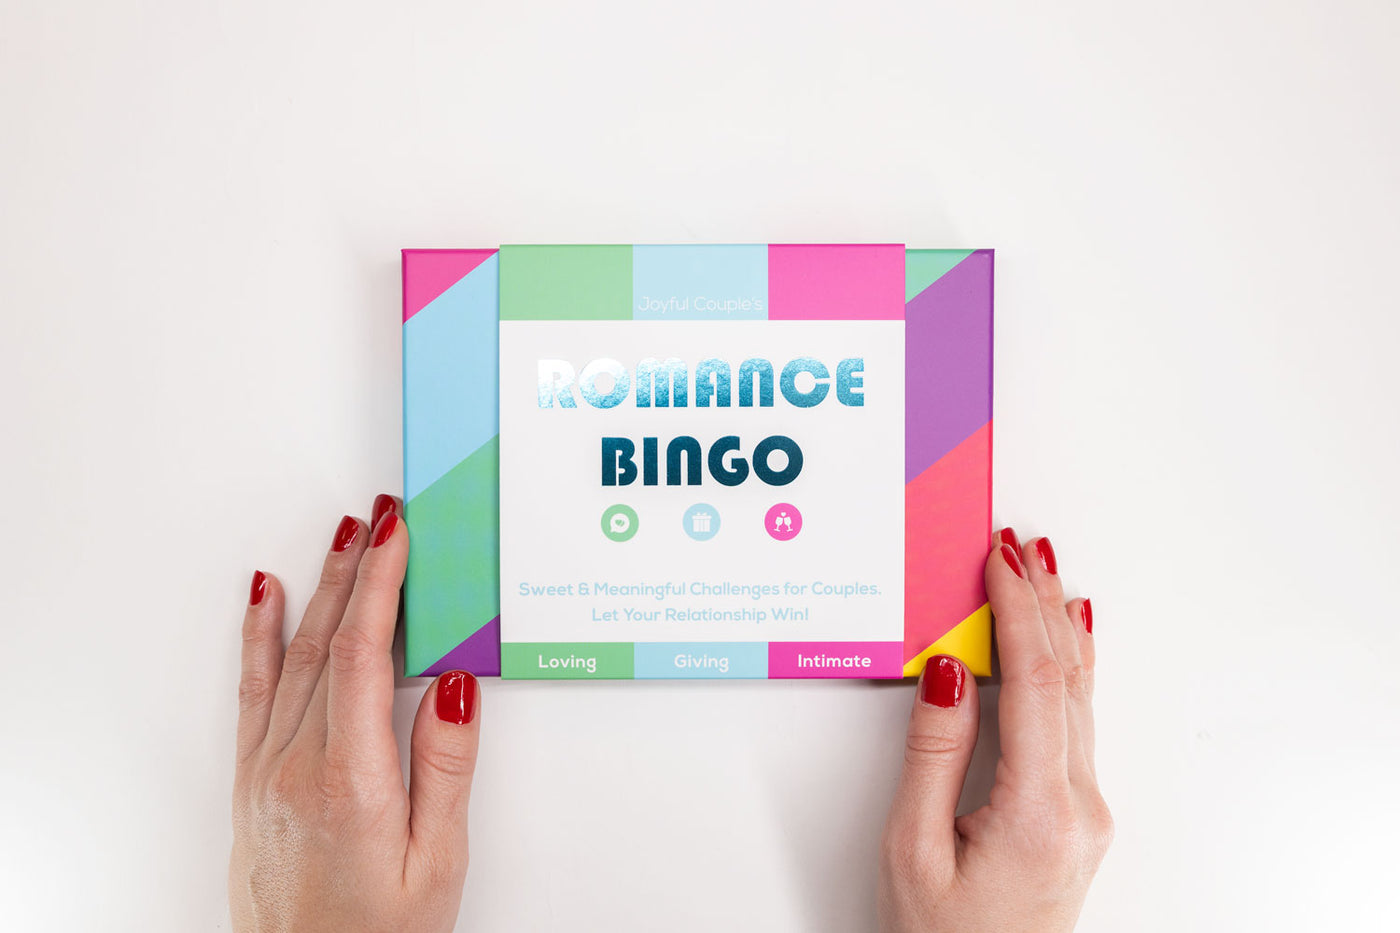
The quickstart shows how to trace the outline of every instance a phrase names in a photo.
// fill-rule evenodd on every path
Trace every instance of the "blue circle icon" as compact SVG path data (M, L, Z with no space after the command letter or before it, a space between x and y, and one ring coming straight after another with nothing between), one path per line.
M711 539L718 533L720 526L720 517L718 511L713 507L707 504L700 503L691 506L684 512L682 520L684 530L688 536L697 541L707 541Z

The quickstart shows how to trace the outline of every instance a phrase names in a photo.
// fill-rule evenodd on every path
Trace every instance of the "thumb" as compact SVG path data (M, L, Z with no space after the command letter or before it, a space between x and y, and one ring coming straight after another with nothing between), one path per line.
M945 654L930 658L921 677L908 728L904 766L887 827L887 841L912 854L915 849L924 857L934 857L951 869L956 851L955 819L957 806L977 738L979 710L975 681L960 661ZM906 845L895 840L908 840Z
M464 878L467 864L467 812L478 749L480 695L476 678L468 672L453 671L442 674L425 694L416 715L411 741L410 790L410 859L437 877L447 873Z

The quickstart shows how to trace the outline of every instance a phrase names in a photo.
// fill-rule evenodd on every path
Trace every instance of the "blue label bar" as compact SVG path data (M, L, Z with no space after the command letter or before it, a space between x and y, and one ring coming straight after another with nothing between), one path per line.
M710 678L768 678L768 646L766 642L753 643L635 643L634 648L634 678L639 679Z
M633 247L633 320L730 321L764 321L768 319L768 245L637 245Z

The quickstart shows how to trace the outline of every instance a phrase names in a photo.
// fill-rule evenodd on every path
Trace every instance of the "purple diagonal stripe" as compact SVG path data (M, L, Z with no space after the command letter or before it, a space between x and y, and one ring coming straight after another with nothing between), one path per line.
M424 676L434 676L452 670L465 670L480 676L500 676L500 620L497 616L424 671Z
M993 251L976 250L906 304L906 483L912 480L992 418L992 339Z

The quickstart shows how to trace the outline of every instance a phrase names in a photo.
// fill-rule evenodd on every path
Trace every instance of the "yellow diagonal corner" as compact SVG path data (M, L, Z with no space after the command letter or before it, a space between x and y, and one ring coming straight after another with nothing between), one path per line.
M974 676L991 676L991 635L992 619L989 604L983 604L928 648L906 663L903 676L910 677L918 676L931 656L938 654L952 655L962 661Z

